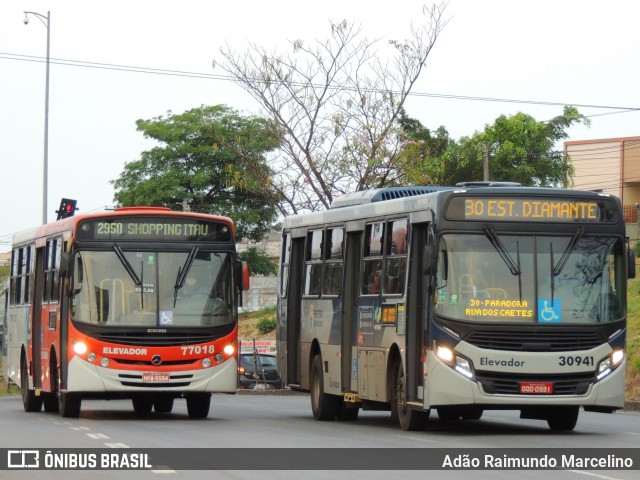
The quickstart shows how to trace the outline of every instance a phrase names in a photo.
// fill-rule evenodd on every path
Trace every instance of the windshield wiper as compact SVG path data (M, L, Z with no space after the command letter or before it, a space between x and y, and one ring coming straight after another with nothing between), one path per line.
M176 280L174 287L174 309L176 304L177 300L178 291L183 287L184 282L199 249L199 246L194 246L191 250L183 266L179 267L178 270Z
M516 261L513 260L511 256L497 236L494 230L490 227L486 227L485 230L486 235L507 266L510 270L511 274L518 277L519 292L520 300L522 296L521 270L520 265L519 242L516 242Z
M498 252L513 275L520 275L521 273L519 263L519 250L517 256L517 263L513 260L493 230L489 227L485 228L485 232L487 236L496 250Z
M143 288L142 278L139 277L135 271L132 266L126 258L120 246L115 243L113 248L116 254L119 259L136 286L140 288L140 295L141 308L144 308L143 300L144 296L143 294L144 286ZM143 263L141 263L141 273L143 268Z
M114 244L113 248L117 256L121 262L127 272L131 278L134 282L136 286L142 287L142 280L138 276L132 266L126 258L121 248L118 244Z
M553 267L552 274L554 276L558 276L561 272L566 264L570 256L575 249L575 246L582 236L584 232L584 227L579 227L578 229L567 246L560 259L558 262L558 264Z
M584 233L584 227L579 227L576 232L572 237L570 241L557 264L554 263L553 247L551 242L550 245L550 278L551 300L552 306L554 301L554 287L555 289L554 281L555 277L559 276L566 264L570 256L575 249L577 243Z

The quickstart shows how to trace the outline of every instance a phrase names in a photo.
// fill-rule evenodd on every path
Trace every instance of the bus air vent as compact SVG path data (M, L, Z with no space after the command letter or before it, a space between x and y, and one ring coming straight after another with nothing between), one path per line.
M453 189L453 187L433 186L407 186L403 187L389 187L378 189L366 190L345 194L334 199L331 205L332 209L350 206L361 205L407 197L426 194L440 191Z

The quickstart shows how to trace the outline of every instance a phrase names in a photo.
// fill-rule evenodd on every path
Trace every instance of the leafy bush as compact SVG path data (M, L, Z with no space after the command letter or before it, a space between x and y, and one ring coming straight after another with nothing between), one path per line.
M257 323L257 327L260 332L264 334L268 333L274 330L276 326L276 320L273 318L261 318Z

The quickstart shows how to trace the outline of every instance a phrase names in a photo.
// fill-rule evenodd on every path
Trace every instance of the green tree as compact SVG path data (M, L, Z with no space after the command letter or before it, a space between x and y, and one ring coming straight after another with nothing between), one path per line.
M0 284L6 279L9 277L10 270L10 266L8 264L6 265L1 265L0 268Z
M278 271L278 266L276 262L269 257L263 252L253 247L249 247L247 250L239 254L240 259L247 262L249 269L251 275L276 275Z
M450 141L445 129L441 126L434 140L428 136L429 131L416 121L406 122L403 129L408 140L416 136L424 141L424 147L418 150L410 141L403 151L406 178L413 183L427 183L445 185L454 185L458 182L483 180L483 144L486 148L489 159L489 180L494 181L515 181L527 186L570 186L573 168L563 150L557 149L558 142L568 137L566 130L576 123L590 124L588 120L573 107L567 105L562 114L547 121L539 121L522 112L509 117L502 115L491 125L486 125L484 131L475 133L470 137L462 137L458 142Z
M225 105L198 107L178 115L170 113L148 120L137 120L137 129L147 138L156 140L159 145L142 153L140 159L126 164L119 178L113 181L116 202L124 206L161 206L177 209L187 208L192 211L229 216L235 221L237 238L261 239L274 222L277 214L275 205L279 200L270 189L269 180L271 173L266 163L266 155L280 146L282 135L274 122L260 117L245 117Z
M447 152L455 146L455 141L451 139L448 132L444 126L440 126L435 132L423 126L419 120L410 118L403 109L399 122L402 133L401 137L403 145L398 161L402 182L406 184L421 185L444 185L448 183L444 181L445 161Z

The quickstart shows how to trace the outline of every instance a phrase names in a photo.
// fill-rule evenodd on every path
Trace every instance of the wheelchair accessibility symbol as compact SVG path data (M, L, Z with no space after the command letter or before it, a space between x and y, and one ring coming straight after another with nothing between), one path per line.
M549 298L538 298L538 322L543 323L561 323L561 300L557 299L552 300Z
M169 325L173 325L173 312L171 311L161 311L160 314L160 325L163 326Z

